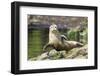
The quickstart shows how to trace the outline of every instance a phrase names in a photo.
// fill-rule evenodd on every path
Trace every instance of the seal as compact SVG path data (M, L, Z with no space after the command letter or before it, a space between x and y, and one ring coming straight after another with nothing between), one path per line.
M49 42L44 46L43 50L44 52L49 51L51 50L47 50L47 48L51 48L56 50L57 51L61 51L65 50L68 51L74 48L78 47L82 47L84 45L82 43L75 41L68 41L68 38L65 36L60 34L60 33L57 28L57 25L54 24L50 25L49 30Z

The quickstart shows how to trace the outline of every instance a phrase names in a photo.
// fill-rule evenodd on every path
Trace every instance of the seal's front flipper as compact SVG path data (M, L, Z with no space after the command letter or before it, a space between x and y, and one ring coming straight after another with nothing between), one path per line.
M46 44L43 48L43 54L44 52L48 52L53 49L55 48L51 45L49 44Z
M61 35L61 39L63 39L68 40L68 39L65 35Z

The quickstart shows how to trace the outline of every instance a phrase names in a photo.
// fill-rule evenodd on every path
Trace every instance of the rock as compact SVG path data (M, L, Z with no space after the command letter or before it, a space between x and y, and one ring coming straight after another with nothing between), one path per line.
M66 56L66 59L70 59L81 58L85 58L86 60L87 56L85 56L89 53L87 51L88 49L86 44L85 46L84 46L80 48L75 48L69 51Z
M82 55L79 55L74 58L76 59L86 59L86 57Z
M76 48L71 49L73 50L65 51L66 50L59 51L59 52L54 49L49 52L50 53L47 52L43 53L40 55L34 58L29 59L32 61L35 60L51 60L64 59L87 59L88 57L88 49L87 45L82 46L84 47Z
M45 53L44 53L37 57L37 60L43 60L48 58L47 52Z
M31 58L28 60L32 61L36 61L37 59L37 57L33 57L35 58Z
M37 60L43 60L48 59L48 57L47 52L42 54L41 55L30 59L30 61Z
M49 56L54 56L58 54L58 52L54 49L49 52Z

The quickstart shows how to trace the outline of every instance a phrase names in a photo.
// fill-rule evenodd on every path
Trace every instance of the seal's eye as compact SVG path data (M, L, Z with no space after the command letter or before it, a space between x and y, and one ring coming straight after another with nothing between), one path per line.
M57 26L54 27L57 28Z

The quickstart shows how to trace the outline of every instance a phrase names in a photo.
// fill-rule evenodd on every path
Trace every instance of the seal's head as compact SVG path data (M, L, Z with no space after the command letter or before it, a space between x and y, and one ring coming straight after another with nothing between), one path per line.
M51 26L50 24L49 30L52 31L57 31L57 25L56 24L52 24Z

